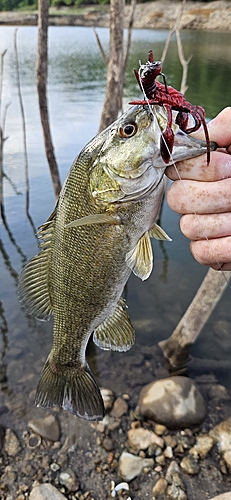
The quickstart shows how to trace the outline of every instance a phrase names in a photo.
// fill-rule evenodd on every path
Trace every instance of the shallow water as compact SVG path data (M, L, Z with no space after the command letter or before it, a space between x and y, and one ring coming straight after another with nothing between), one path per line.
M3 407L20 394L26 399L36 387L40 371L51 346L52 334L52 322L47 323L39 322L28 316L21 308L17 298L17 277L26 261L37 252L37 245L32 228L25 214L25 182L21 116L16 82L15 57L13 46L14 27L0 27L0 52L7 48L4 64L3 95L2 111L6 103L11 102L7 114L5 135L8 139L4 146L4 170L16 187L18 195L4 177L4 200L6 217L9 230L0 225L0 334L0 380L1 384L0 403ZM49 31L49 74L48 87L51 127L56 156L63 181L74 158L85 144L97 133L104 96L106 71L91 28L67 27L51 27ZM137 342L131 352L135 357L141 346L152 346L160 340L169 337L192 299L206 272L205 268L196 263L190 254L188 241L179 232L179 217L164 204L161 224L174 241L160 244L154 241L155 267L148 281L143 283L132 275L127 286L127 298L130 316L135 326ZM18 30L18 47L22 96L25 109L30 182L30 211L35 227L43 223L51 213L55 203L51 181L45 156L37 102L35 72L37 33L36 27L23 27ZM184 31L182 36L186 57L193 54L189 69L187 98L192 102L204 106L210 119L230 102L229 83L231 76L230 33L203 33ZM228 334L231 316L230 305L231 291L229 288L206 326L202 335L193 348L193 354L198 357L216 359L230 359L231 341ZM135 30L127 72L124 105L139 95L132 68L138 66L139 58L145 63L149 48L154 49L156 59L160 59L167 33L163 30ZM163 69L169 84L179 88L181 72L174 37ZM89 362L93 364L101 384L106 384L107 378L97 359L104 359L99 349L91 347L89 351ZM108 29L99 28L98 33L107 54L109 37ZM129 354L123 354L124 375L125 379ZM229 373L223 381L229 386ZM108 358L105 353L105 363Z

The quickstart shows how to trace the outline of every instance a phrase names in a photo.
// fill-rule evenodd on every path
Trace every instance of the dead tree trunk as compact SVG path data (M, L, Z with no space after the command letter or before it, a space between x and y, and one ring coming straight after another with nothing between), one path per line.
M221 272L209 269L202 283L189 307L173 332L169 339L160 342L159 345L163 352L165 357L169 364L171 371L175 371L181 367L186 365L189 359L189 354L191 346L199 335L203 327L210 316L228 285L231 275L230 271Z
M107 78L106 92L99 130L100 131L104 129L117 119L119 109L121 108L121 100L123 84L123 68L124 64L123 55L123 27L124 5L124 0L111 0L110 13L110 56L108 65Z
M38 7L38 46L37 69L37 87L39 103L40 115L42 125L46 155L50 170L54 190L56 198L58 198L61 187L61 183L53 146L49 122L48 103L46 90L47 86L48 60L48 51L47 46L48 34L49 12L49 0L39 0Z

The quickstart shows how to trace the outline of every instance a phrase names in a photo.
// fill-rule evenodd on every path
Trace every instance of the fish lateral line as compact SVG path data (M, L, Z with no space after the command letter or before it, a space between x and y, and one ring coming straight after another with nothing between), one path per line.
M120 225L122 224L121 220L119 216L115 216L108 214L93 214L75 220L65 225L65 229L66 228L80 227L85 225L102 224Z

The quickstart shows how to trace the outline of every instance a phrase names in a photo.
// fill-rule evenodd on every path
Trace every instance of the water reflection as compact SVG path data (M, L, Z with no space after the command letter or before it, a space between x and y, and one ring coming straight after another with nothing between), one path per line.
M40 323L25 314L17 300L17 278L26 260L37 253L37 243L34 237L37 227L45 221L53 209L55 201L45 155L37 101L35 67L37 35L37 27L23 27L18 30L18 52L22 94L23 98L27 131L28 163L30 182L30 206L31 218L29 222L25 212L25 189L23 135L18 97L13 40L15 27L0 27L0 52L7 48L3 89L3 103L11 100L6 123L6 134L8 138L4 146L4 171L13 183L4 182L4 195L5 221L1 224L0 255L1 288L0 293L1 348L0 355L3 383L16 392L20 390L27 394L34 388L51 343L52 323ZM67 27L58 28L52 27L49 31L49 71L48 90L52 135L62 179L63 181L73 160L84 145L97 133L104 96L106 70L91 28ZM140 345L151 346L170 335L193 297L206 271L194 261L190 254L188 242L179 232L179 217L169 210L164 201L161 225L174 241L170 242L153 242L155 260L153 273L146 283L141 283L135 276L131 276L126 292L130 316L136 328L137 350ZM230 33L203 33L183 31L182 38L186 58L194 52L189 68L187 100L205 106L208 117L212 117L230 103L230 92L226 84L231 78ZM139 59L144 63L151 47L157 60L161 55L167 34L166 30L135 30L126 75L126 85L124 95L124 109L130 100L140 97L132 67L137 67ZM218 327L217 322L222 321L224 332L231 320L229 290L225 295L203 334L194 347L194 353L198 356L229 359L231 352L231 345L225 336L225 349L222 338L216 334ZM181 69L173 36L163 70L169 83L179 89L181 77ZM104 372L97 359L108 359L105 353L101 356L96 348L90 345L88 354L97 376ZM100 27L97 31L107 55L109 45L109 31ZM15 194L15 186L23 193L20 197ZM123 355L124 365L126 371L127 355ZM25 382L25 378L29 373L31 378ZM14 364L17 358L17 370Z

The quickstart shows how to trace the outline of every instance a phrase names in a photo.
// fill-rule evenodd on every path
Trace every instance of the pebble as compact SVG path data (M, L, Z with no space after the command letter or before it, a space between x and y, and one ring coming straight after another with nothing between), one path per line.
M189 453L199 457L203 459L207 456L212 447L213 447L214 441L213 437L208 435L199 435L201 436L197 436L195 445L189 451Z
M160 436L167 433L167 427L161 424L155 424L155 425L154 429L156 434L159 436Z
M198 462L197 458L193 455L188 455L183 458L180 464L181 467L184 471L185 472L190 475L195 475L199 473L200 471L199 463Z
M180 429L186 427L199 424L204 418L206 414L206 405L203 397L194 381L189 378L181 376L175 376L152 382L144 387L141 391L139 399L139 405L141 414L146 417L155 420L155 422L165 425L169 428L176 428Z
M119 397L115 401L112 409L110 413L110 415L114 417L119 418L128 413L128 403L124 399Z
M21 450L21 446L20 442L18 438L13 430L8 428L7 430L6 428L5 441L5 450L8 455L12 457L16 456L19 452Z
M78 439L78 435L74 433L71 433L71 434L67 436L65 440L63 445L58 452L59 455L65 454L68 452L74 451L77 445Z
M160 478L156 483L152 491L155 496L158 496L164 494L167 488L168 483L167 483L166 479L162 478Z
M136 477L142 472L144 467L153 467L154 463L153 459L142 458L129 453L125 451L121 454L119 461L119 474L124 480L129 482L130 481Z
M106 411L110 411L112 408L115 398L113 391L109 389L105 388L100 388L101 395L103 400L105 409Z
M48 415L47 417L39 419L34 419L30 421L29 421L28 425L31 430L35 433L40 435L43 438L52 441L59 441L60 437L60 425L57 417L53 415Z
M107 451L112 451L114 447L114 444L112 439L108 437L107 437L103 440L102 444L103 448Z
M67 469L62 471L59 476L59 483L66 487L69 492L76 492L79 488L79 482L74 472L71 468L67 468Z
M40 485L33 487L29 497L29 500L66 500L66 497L53 486L49 483L45 483Z
M172 478L174 474L178 474L180 471L180 469L176 461L174 459L169 465L165 476L168 483L170 483L172 482Z
M171 447L172 446L167 446L165 450L164 451L164 456L167 458L171 459L173 456L173 451Z
M230 472L231 470L231 450L227 450L229 451L225 451L223 454L223 458Z
M129 429L128 434L128 438L129 444L133 449L138 451L147 449L150 445L156 445L162 449L164 446L164 442L162 438L158 436L153 432L147 429L140 427L141 428Z

